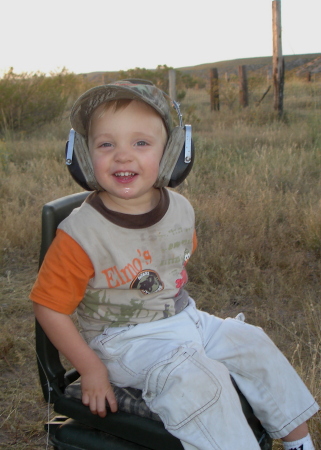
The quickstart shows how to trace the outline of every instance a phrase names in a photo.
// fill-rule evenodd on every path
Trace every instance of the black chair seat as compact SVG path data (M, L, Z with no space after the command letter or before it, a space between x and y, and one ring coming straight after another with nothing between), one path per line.
M170 434L164 427L163 423L161 422L120 411L113 413L109 412L106 417L102 418L91 413L88 407L84 406L80 400L70 397L61 396L54 404L54 408L57 413L63 414L76 420L77 422L101 431L109 435L123 439L152 450L165 450L163 449L179 450L183 449L181 442ZM107 435L106 439L108 442L109 438Z
M61 424L56 431L56 433L51 437L51 442L54 446L56 450L101 450L105 449L112 450L138 450L146 448L129 441L113 436L94 428L82 424L72 419L63 420L65 419L60 417Z

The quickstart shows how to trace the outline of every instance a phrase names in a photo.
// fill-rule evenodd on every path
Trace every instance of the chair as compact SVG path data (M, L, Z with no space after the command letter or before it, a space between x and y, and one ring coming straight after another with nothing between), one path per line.
M36 320L36 346L40 381L45 401L53 404L54 410L58 415L45 426L49 436L49 441L55 450L136 450L140 449L163 450L183 450L181 442L167 431L158 417L149 410L141 396L141 392L136 389L123 389L115 387L115 392L120 410L116 413L109 413L104 419L92 414L87 406L83 405L81 401L79 375L74 369L66 371L61 360L59 352L50 341ZM69 215L71 211L82 203L89 193L83 192L64 197L48 203L42 209L42 236L39 265L41 265L44 257L55 235L57 227L62 220ZM272 441L253 414L251 407L235 385L240 397L244 413L260 445L262 450L272 450Z

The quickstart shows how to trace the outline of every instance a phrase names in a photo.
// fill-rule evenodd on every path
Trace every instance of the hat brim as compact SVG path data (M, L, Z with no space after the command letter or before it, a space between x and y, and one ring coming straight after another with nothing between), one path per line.
M73 129L83 136L86 136L87 132L87 125L91 115L97 107L106 102L123 99L138 100L145 102L158 112L164 121L168 133L171 133L172 126L169 113L169 105L167 104L168 111L160 107L155 100L155 93L149 97L145 93L123 85L106 85L102 86L98 86L91 89L78 98L71 111L70 119ZM163 105L165 101L165 97L162 98Z

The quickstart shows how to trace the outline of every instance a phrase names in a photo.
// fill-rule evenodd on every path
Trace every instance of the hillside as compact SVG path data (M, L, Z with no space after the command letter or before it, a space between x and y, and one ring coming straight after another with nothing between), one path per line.
M209 69L214 67L218 69L219 75L228 74L228 75L237 74L238 68L241 65L245 65L248 71L259 72L267 72L268 70L272 70L272 57L265 57L247 58L216 62L214 63L208 63L196 66L178 68L180 71L203 78L209 77ZM301 75L313 69L317 72L321 72L321 53L316 54L290 55L284 55L285 65L285 71L293 71ZM314 69L313 65L315 60L319 61L318 69Z
M209 79L209 68L217 68L219 75L230 75L237 74L238 66L245 65L248 71L252 71L258 73L266 73L270 70L272 70L272 56L268 57L264 57L246 58L208 63L205 63L200 65L175 68L178 70L187 74L205 79ZM315 54L291 55L284 55L285 63L285 71L292 71L299 76L302 76L309 71L312 73L321 73L321 53ZM104 79L109 80L118 78L118 72L91 72L93 73L83 74L91 81L99 82Z
M311 61L308 62L302 66L301 66L297 72L298 75L303 75L307 72L309 72L313 74L317 73L321 73L321 56L319 56L317 57Z

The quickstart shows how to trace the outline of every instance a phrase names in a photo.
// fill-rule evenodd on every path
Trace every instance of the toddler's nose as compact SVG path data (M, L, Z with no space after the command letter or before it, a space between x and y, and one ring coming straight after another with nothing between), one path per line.
M116 148L115 156L115 160L122 163L127 162L132 160L132 149L127 145L121 145Z

